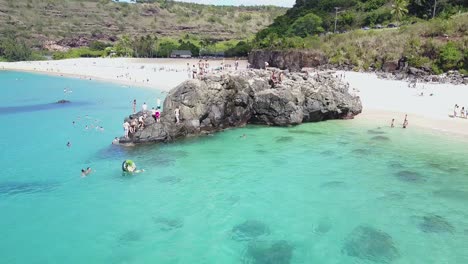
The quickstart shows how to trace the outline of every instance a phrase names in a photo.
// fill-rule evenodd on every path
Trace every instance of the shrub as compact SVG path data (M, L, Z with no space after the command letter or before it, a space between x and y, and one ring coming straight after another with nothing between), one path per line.
M32 52L31 48L27 45L25 41L21 40L19 40L13 36L9 36L4 39L0 40L0 56L2 57L8 61L19 61L30 60L31 58Z
M445 70L457 69L460 65L463 59L463 55L462 53L456 46L453 42L450 42L441 48L440 53L438 64L438 65L442 70L447 71Z

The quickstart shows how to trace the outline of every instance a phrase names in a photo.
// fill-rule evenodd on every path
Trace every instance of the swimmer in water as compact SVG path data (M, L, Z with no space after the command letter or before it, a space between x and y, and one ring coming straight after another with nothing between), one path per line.
M118 137L115 137L113 141L112 142L113 145L118 145L119 144L119 140Z
M88 175L92 172L92 170L89 166L86 170L82 169L81 172L82 172L81 175L82 177L86 177Z
M69 148L71 147L71 143L69 142L68 141L66 146Z

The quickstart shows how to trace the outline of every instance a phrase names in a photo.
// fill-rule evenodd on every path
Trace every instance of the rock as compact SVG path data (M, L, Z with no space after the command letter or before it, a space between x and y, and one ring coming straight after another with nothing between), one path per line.
M234 240L241 241L247 241L255 239L260 236L264 235L268 235L270 232L269 228L263 223L259 221L255 220L249 220L237 225L232 228L232 237Z
M413 171L407 170L403 170L396 173L395 172L395 176L401 181L412 183L422 183L426 182L426 180L420 173Z
M181 84L169 92L165 100L160 123L155 123L149 112L140 112L127 118L126 122L146 114L145 128L138 131L128 139L121 138L120 143L170 142L182 138L212 133L234 127L240 127L249 123L276 126L285 126L296 125L306 122L315 122L332 119L341 119L350 118L362 112L362 106L359 98L350 94L345 84L331 74L322 73L317 76L311 76L299 73L286 73L281 84L276 84L274 89L269 83L271 72L264 70L251 70L242 72L209 75L203 80L190 80ZM178 106L180 110L180 123L176 124L174 111Z
M359 226L353 230L347 238L343 248L343 252L350 256L379 263L389 263L399 257L399 253L394 244L392 237L388 234L380 230L378 230L368 226Z
M412 75L419 76L427 75L425 74L427 73L423 70L413 67L409 67L408 69L408 73Z
M453 225L449 223L446 219L440 216L436 215L427 215L421 218L423 219L419 225L419 227L423 232L430 233L453 233L455 229L454 229Z
M183 227L184 224L182 220L178 219L169 218L163 217L156 217L158 218L153 217L153 220L156 225L158 225L160 230L163 231L169 231Z
M299 71L303 68L308 67L315 67L327 64L328 61L326 57L323 53L315 51L278 51L258 50L254 50L249 53L249 57L248 59L251 67L258 69L265 69L265 62L269 63L270 67L274 67L282 69L288 69L291 71Z
M385 72L394 72L398 70L399 66L398 62L396 61L387 61L389 62L385 62L382 66L382 70Z
M259 241L254 241L249 243L247 247L246 257L246 261L243 263L262 264L290 264L292 257L294 248L287 241L281 240L279 241L271 242L271 243Z
M61 104L72 103L70 101L62 99L62 100L57 101L56 104Z

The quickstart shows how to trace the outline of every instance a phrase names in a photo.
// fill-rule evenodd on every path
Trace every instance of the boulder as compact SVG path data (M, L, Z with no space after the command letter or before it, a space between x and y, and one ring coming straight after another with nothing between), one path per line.
M254 50L249 53L249 62L252 67L258 69L265 69L265 62L269 62L269 66L278 68L283 69L287 69L291 71L301 71L302 68L312 67L316 67L328 64L328 61L326 57L323 53L316 51L280 51L258 50Z
M382 66L382 70L385 72L394 72L398 70L399 68L399 62L395 61L386 61Z
M276 126L298 125L304 122L314 122L332 119L348 119L362 112L362 106L359 97L351 95L348 91L347 85L331 74L323 73L313 76L297 73L288 73L284 75L282 83L271 85L270 71L262 70L250 70L236 73L207 75L203 80L190 80L181 84L169 92L165 100L160 122L156 123L148 111L129 116L126 120L133 119L146 114L145 128L138 131L129 138L121 138L120 143L127 143L170 142L182 138L213 133L224 129L244 126L249 123ZM176 123L174 110L178 107L180 111L180 122Z

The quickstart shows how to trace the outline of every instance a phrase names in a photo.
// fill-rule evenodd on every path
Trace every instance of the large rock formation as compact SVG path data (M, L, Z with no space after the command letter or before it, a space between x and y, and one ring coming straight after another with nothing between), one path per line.
M226 74L208 75L202 80L190 80L181 84L169 92L165 100L160 122L156 123L148 111L129 116L126 120L137 118L144 114L148 115L145 120L146 127L127 138L121 138L120 143L169 142L181 138L203 134L208 134L228 128L243 126L248 123L278 126L298 125L304 122L315 122L330 119L342 119L351 118L361 112L362 106L359 98L348 93L348 87L342 82L331 74L321 73L313 76L297 73L288 73L284 75L282 83L273 85L270 78L272 72L263 70L252 70L248 71ZM180 123L176 124L174 111L178 106L180 110Z
M281 51L259 50L255 50L250 53L248 59L251 67L258 69L265 69L265 62L269 62L269 66L278 68L283 69L287 69L291 71L301 71L302 68L306 68L322 66L327 64L328 60L324 54L320 52L316 51Z

